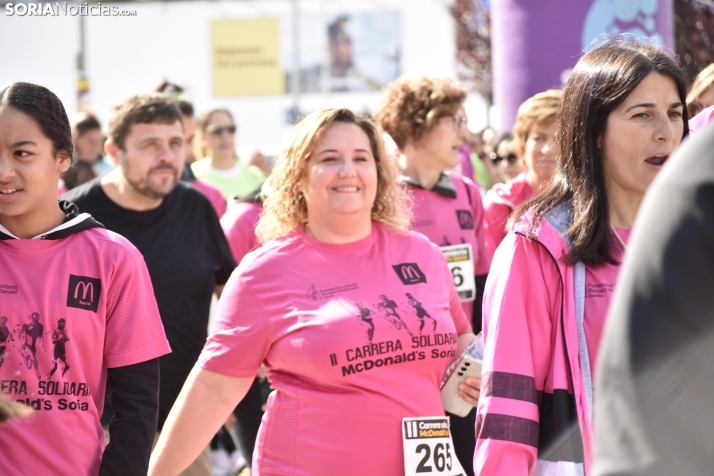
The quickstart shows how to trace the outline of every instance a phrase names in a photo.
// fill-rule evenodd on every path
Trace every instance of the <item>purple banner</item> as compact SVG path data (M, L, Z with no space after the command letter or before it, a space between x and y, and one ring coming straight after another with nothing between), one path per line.
M510 130L514 122L518 106L530 96L550 88L559 88L583 52L593 47L597 39L626 32L645 37L652 37L673 51L674 45L673 0L494 0L491 5L492 11L492 43L494 103L500 112L496 128L502 132Z

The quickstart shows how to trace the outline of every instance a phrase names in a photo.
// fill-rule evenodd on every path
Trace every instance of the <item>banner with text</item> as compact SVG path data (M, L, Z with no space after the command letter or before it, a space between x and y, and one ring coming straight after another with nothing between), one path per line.
M285 79L281 68L280 23L279 18L256 18L252 19L214 20L211 25L213 72L213 94L218 97L233 96L276 95L285 94Z

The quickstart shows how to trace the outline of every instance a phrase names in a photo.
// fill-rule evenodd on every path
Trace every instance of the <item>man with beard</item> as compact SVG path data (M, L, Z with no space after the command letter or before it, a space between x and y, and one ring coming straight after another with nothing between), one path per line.
M110 117L106 152L117 166L110 173L70 191L63 198L77 204L81 212L88 212L108 229L124 236L140 250L147 264L166 335L173 352L160 358L159 418L157 431L161 431L165 420L205 343L211 298L214 290L218 295L236 265L213 207L204 195L188 184L179 181L185 160L184 134L181 114L175 102L164 95L152 93L131 96L114 107ZM207 450L183 475L212 475Z
M225 213L227 205L226 201L218 188L207 182L197 179L193 173L191 168L191 164L196 161L194 153L194 143L197 125L194 106L190 99L184 92L184 88L174 83L163 80L155 90L155 92L162 93L175 101L182 115L182 119L185 143L185 163L181 179L190 183L205 195L213 205L219 218Z

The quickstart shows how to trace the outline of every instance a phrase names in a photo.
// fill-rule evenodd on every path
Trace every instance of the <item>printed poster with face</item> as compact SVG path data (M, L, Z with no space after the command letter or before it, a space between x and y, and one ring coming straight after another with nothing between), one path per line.
M401 74L400 16L397 11L385 11L373 12L358 12L322 14L306 12L299 16L297 36L293 29L294 23L287 17L281 20L282 54L287 91L293 93L294 60L299 62L299 89L301 93L346 92L378 91Z

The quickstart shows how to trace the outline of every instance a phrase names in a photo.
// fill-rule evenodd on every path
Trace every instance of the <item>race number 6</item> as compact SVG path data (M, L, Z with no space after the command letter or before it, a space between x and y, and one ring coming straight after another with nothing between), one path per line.
M461 302L467 302L474 301L476 296L476 287L473 248L470 244L462 243L464 244L444 246L440 248L445 255L448 267L452 275L453 282L457 290Z
M457 288L461 286L463 284L464 280L463 276L461 273L461 267L457 266L454 266L451 270L453 277L454 284Z

